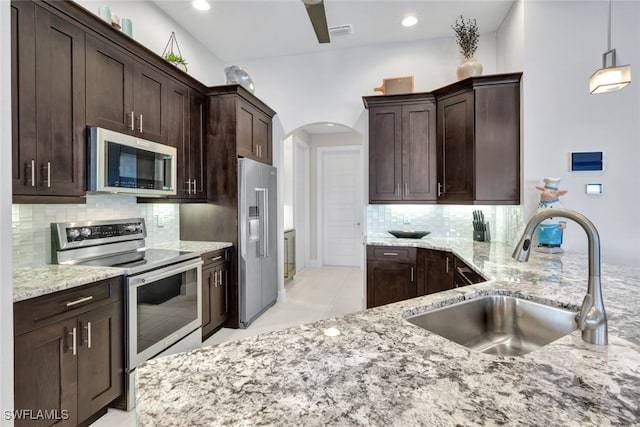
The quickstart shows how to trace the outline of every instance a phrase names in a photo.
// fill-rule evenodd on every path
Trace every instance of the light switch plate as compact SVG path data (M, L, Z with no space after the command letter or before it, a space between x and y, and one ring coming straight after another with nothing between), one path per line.
M603 193L603 184L597 183L591 183L585 185L585 190L586 194L591 195L599 195Z

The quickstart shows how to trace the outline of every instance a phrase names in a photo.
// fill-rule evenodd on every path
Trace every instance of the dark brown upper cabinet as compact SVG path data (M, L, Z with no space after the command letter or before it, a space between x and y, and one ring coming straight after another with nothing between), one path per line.
M513 73L469 78L435 91L438 107L438 141L437 145L438 159L438 201L445 203L520 204L520 85L521 73Z
M268 164L272 165L272 117L262 111L254 105L239 97L236 100L236 118L237 146L238 156L249 158Z
M87 126L98 126L157 142L167 143L167 94L168 78L156 69L137 60L129 53L110 43L105 42L87 34L86 64L87 84Z
M369 203L449 203L472 204L520 204L520 86L521 72L469 78L429 93L417 93L397 95L363 97L365 107L369 109Z
M384 203L389 202L400 203L433 201L437 200L436 185L436 107L433 95L416 95L405 95L364 97L365 103L369 111L369 203Z
M11 2L12 55L11 59L13 92L12 99L12 174L14 202L53 202L73 200L77 203L84 194L85 184L85 153L84 130L85 100L85 34L81 29L31 2Z

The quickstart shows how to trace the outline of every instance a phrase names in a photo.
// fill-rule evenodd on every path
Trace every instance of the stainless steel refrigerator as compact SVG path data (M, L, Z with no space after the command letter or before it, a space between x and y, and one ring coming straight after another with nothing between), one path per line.
M248 159L240 158L238 162L238 234L238 271L240 327L246 328L267 309L276 302L277 294L277 201L276 168Z

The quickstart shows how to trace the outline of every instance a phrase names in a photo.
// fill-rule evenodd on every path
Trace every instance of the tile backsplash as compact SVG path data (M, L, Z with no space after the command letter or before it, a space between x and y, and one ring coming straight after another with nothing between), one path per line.
M51 232L50 224L54 222L66 222L92 220L99 220L141 217L145 219L147 230L147 246L179 240L179 204L157 203L137 204L135 196L95 195L87 195L86 204L69 205L39 204L13 204L12 212L13 268L39 265L51 262Z
M471 239L473 231L472 214L473 210L482 210L485 216L485 222L489 222L492 241L500 241L510 243L517 242L523 229L522 210L521 206L500 206L492 205L488 206L472 205L367 205L367 236L372 237L392 237L386 230L399 230L408 229L430 231L432 237L463 237Z

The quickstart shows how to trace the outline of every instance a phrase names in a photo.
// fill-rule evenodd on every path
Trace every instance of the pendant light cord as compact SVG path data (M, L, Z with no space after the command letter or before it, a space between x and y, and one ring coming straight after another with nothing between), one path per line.
M608 38L607 51L610 51L611 49L611 0L609 0L608 3Z

